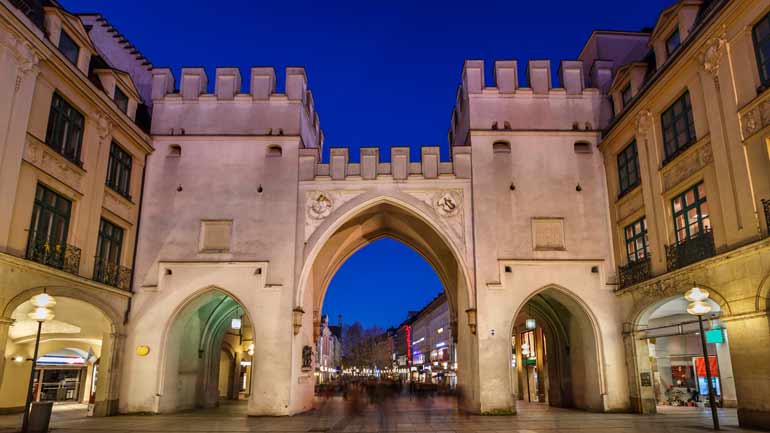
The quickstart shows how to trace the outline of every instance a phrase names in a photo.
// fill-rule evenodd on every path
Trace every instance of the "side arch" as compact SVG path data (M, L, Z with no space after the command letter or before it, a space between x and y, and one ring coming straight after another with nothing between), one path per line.
M634 330L638 329L640 323L644 321L645 317L657 308L674 298L678 297L683 297L687 290L691 289L691 284L684 287L677 286L673 289L658 292L657 296L650 297L646 295L641 302L637 302L631 317L631 322ZM724 317L731 316L732 314L731 306L725 297L717 290L710 286L704 284L698 283L699 286L705 289L709 292L709 298L719 305Z
M770 315L770 272L761 281L757 291L755 302L755 308L757 312L768 312Z
M5 305L2 311L2 319L9 319L14 310L33 296L41 293L45 290L49 294L55 297L71 298L86 302L92 305L101 311L109 320L113 327L113 333L123 334L124 330L124 318L108 303L99 297L84 290L73 288L69 286L39 286L24 290L9 300Z
M162 413L175 412L181 409L188 409L217 405L216 384L222 340L222 333L227 321L235 311L240 310L249 323L253 323L243 302L233 293L219 286L211 285L194 291L182 300L176 307L165 324L160 345L163 349L158 359L157 394L159 398L157 411ZM203 308L213 306L206 311L207 317L199 321L199 334L183 327ZM179 363L183 360L192 363L182 370ZM192 336L195 341L182 341L182 337L188 339ZM194 376L194 383L190 376Z
M552 302L546 300L545 304L556 313L560 309L566 310L576 321L577 325L573 324L555 323L549 321L548 326L564 341L569 341L572 347L572 339L577 339L584 345L579 358L582 362L582 368L595 368L595 380L586 374L581 376L578 372L572 372L571 377L586 381L581 393L576 389L570 389L571 395L567 400L574 398L575 407L601 411L605 410L603 398L607 393L606 373L604 369L604 338L597 317L588 304L576 293L562 286L555 284L548 284L531 292L518 306L509 324L509 331L512 335L516 330L517 318L528 308L528 304L535 303L537 297L551 298ZM565 353L572 360L576 360L575 347ZM565 360L558 360L557 365L564 367ZM578 382L568 378L571 387ZM510 365L512 354L509 353L508 365ZM587 327L581 330L581 322ZM558 355L549 350L549 354ZM553 303L559 304L557 309ZM557 356L564 356L563 352Z

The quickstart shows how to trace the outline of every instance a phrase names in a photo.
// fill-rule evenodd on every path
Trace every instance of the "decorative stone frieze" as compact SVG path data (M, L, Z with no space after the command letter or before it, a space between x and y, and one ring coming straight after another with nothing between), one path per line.
M76 190L82 193L81 185L84 172L80 169L75 167L71 162L67 161L60 155L46 145L35 138L28 135L27 144L23 155L24 160L37 167L41 170Z
M18 39L11 33L5 30L0 33L0 45L7 48L16 60L17 64L16 68L15 91L18 92L24 79L30 76L36 76L38 72L39 57L29 43Z
M743 140L747 139L770 124L770 97L766 97L764 100L747 111L740 115L740 120Z
M663 188L666 191L676 186L677 184L708 165L713 162L713 155L710 143L706 142L695 151L680 159L669 169L667 169L663 176Z

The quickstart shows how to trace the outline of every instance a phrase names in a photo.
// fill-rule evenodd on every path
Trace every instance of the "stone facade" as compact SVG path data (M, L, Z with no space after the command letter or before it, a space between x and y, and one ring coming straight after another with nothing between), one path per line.
M92 229L102 216L126 228L127 240L121 263L134 268L131 291L116 291L87 280L94 266L87 258L77 276L54 272L60 296L72 295L101 307L115 326L110 389L97 392L97 401L125 412L168 412L215 405L223 393L232 397L241 376L249 415L293 415L313 408L313 358L326 288L343 261L368 243L388 235L414 248L432 265L443 284L456 347L457 377L465 409L478 413L513 413L522 394L511 346L529 317L544 323L537 336L555 345L538 355L539 371L548 371L549 387L537 389L538 401L595 411L654 411L654 397L639 378L649 370L641 342L650 310L680 295L695 282L709 289L727 328L741 424L767 427L768 374L767 331L767 226L761 198L770 198L766 101L752 42L752 29L768 12L767 1L683 0L663 11L652 33L594 31L577 59L558 64L559 87L553 86L550 60L527 62L527 86L522 86L517 61L495 61L493 85L485 83L484 61L465 61L449 126L450 161L440 161L438 146L422 147L420 161L411 161L408 148L393 147L386 162L377 148L363 148L355 158L344 148L331 148L328 162L321 160L324 138L304 68L286 68L284 93L277 93L275 69L255 66L245 78L237 68L216 68L212 94L204 68L182 68L178 80L167 67L148 70L145 59L111 40L120 34L97 14L75 18L57 7L47 7L47 37L5 0L0 0L3 74L15 78L0 85L0 112L21 117L0 126L4 134L0 196L13 205L0 207L0 244L13 266L36 267L21 258L38 177L80 204L71 235L92 258L97 235ZM83 167L61 160L44 142L47 112L54 87L87 112ZM710 219L695 253L675 228L672 201L702 181ZM133 158L132 201L102 189L111 136L126 147ZM694 114L689 143L672 150L663 120L669 106L678 100ZM4 279L2 341L9 355L8 324L22 294L53 283L22 281L16 274ZM625 235L627 226L645 216L649 249L630 263ZM619 155L634 139L638 150L635 186L620 178ZM73 34L82 48L70 64L56 48L62 26ZM105 91L94 89L84 76L96 52L115 65L94 72ZM229 386L216 386L222 364L238 366L247 351L251 360L245 377L228 369ZM227 324L238 316L258 335L234 337ZM153 126L147 135L132 121L151 105ZM115 108L116 86L129 96L124 114ZM78 78L76 90L60 78L63 72ZM146 165L142 210L136 206ZM138 237L135 264L129 246Z

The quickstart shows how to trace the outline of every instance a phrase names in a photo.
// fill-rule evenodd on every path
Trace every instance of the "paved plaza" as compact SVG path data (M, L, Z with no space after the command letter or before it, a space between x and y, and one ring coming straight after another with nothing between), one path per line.
M480 416L466 415L457 411L454 400L440 397L430 400L411 400L405 397L381 406L367 406L358 412L338 397L327 402L318 400L316 410L293 417L246 417L246 402L226 403L219 408L172 415L120 416L104 418L85 418L84 405L58 406L50 429L55 433L93 432L294 432L325 433L348 432L356 433L393 432L438 432L442 433L503 432L529 433L556 432L648 433L661 432L667 433L709 431L711 420L709 411L692 408L668 408L653 416L626 414L601 414L554 408L543 405L518 402L519 415L513 416ZM739 432L757 431L738 428L736 410L722 408L719 412L724 431ZM17 432L20 416L0 416L0 433Z

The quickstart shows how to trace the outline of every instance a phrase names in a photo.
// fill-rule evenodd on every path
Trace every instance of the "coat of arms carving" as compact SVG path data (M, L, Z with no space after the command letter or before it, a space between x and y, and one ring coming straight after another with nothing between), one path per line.
M433 205L436 211L441 215L445 217L450 217L459 213L461 207L459 199L455 193L447 191L448 192L439 193L434 199Z
M333 207L333 202L331 198L324 193L318 193L309 201L308 206L308 213L311 218L316 219L324 219L330 214Z

